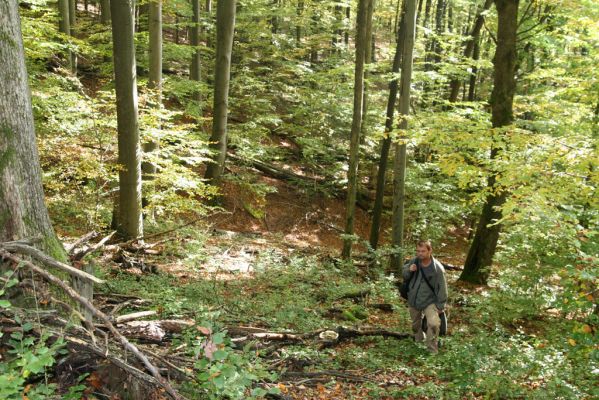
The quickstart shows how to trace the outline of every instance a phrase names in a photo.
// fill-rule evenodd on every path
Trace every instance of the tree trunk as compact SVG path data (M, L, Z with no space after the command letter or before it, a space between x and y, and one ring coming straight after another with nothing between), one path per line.
M473 66L469 81L468 101L476 101L476 86L478 71L478 67ZM478 36L474 46L472 60L475 62L479 60L480 56L480 39Z
M345 235L354 235L354 225L355 209L357 193L357 176L359 152L359 143L362 120L364 85L364 70L366 50L369 45L369 38L367 37L369 9L370 3L374 0L359 0L356 28L356 46L354 88L353 116L350 137L350 150L348 172L348 191L346 209L346 216ZM345 238L343 244L342 256L345 258L351 258L352 238Z
M380 155L377 175L375 201L373 206L372 215L372 222L369 242L372 249L376 249L378 246L380 227L383 205L388 157L391 145L391 139L390 134L393 128L393 122L395 107L399 85L398 79L392 79L389 84L389 95L387 105L385 124L385 137L381 142L381 151ZM405 2L403 2L397 38L395 55L392 68L392 73L396 74L400 68L405 35Z
M1 85L0 106L0 242L19 240L41 236L42 241L34 245L59 261L66 261L66 254L62 245L55 234L44 202L44 198L38 152L34 128L34 122L25 59L17 1L0 1L0 30L2 38L0 42L0 81Z
M403 246L405 187L406 161L406 143L398 141L395 145L394 172L393 220L392 229L392 245L400 250L391 259L391 269L399 274L403 255ZM405 38L402 59L399 112L402 117L399 124L399 129L404 133L400 136L406 137L405 132L408 128L408 119L410 103L411 85L413 58L413 52L415 37L416 0L406 0L406 15Z
M162 0L154 0L149 3L149 76L148 87L160 91L162 84Z
M485 17L485 13L491 6L494 0L486 0L481 10L478 14L465 45L463 55L465 59L471 58L472 56L475 45L478 44L481 30L483 26ZM454 103L457 99L462 79L456 78L450 82L450 92L449 101Z
M491 97L492 119L492 127L498 128L510 125L513 121L513 100L516 87L515 68L517 57L516 41L517 37L518 0L494 0L498 14L497 45L496 52L493 60L495 73L494 78L494 85ZM487 198L478 224L476 233L466 259L464 270L459 279L465 281L483 284L487 283L500 232L501 226L497 221L502 217L501 208L507 198L507 192L498 184L496 173L492 172L487 182L491 193ZM501 150L501 143L494 143L491 152L491 161L497 158Z
M215 66L215 76L213 110L213 124L210 147L213 152L213 162L208 164L205 177L211 184L219 184L224 167L225 160L227 149L227 123L228 101L231 61L233 39L234 33L236 4L235 0L220 0L217 4L217 32Z
M143 230L141 207L141 154L138 121L138 106L136 80L136 68L134 38L134 0L111 1L115 82L117 110L118 142L119 184L119 212L117 217L119 233L126 239L130 239L142 236Z
M198 87L195 93L194 99L199 103L201 100L201 93L199 87L199 83L201 79L201 62L199 46L200 44L200 0L192 0L192 7L193 11L190 43L193 49L192 59L190 66L190 79L198 83Z
M66 35L71 35L71 31L69 11L69 0L58 0L59 26L59 31ZM66 54L67 62L67 66L70 71L73 71L74 66L73 63L73 55L71 51L67 49Z
M69 16L70 32L70 36L75 37L76 18L77 0L69 0ZM78 62L76 53L71 51L71 71L73 74L77 74L77 62Z
M212 23L212 0L206 0L205 6L205 10L208 23L206 29L206 38L205 42L207 48L212 48L212 37L211 28L213 24Z
M366 136L366 131L368 123L368 114L367 116L368 108L368 76L367 65L373 63L374 47L374 43L375 39L372 30L372 20L373 12L376 0L370 0L367 12L366 42L364 61L365 62L363 95L362 108L362 119L360 131L360 143L363 144Z
M104 24L110 24L111 20L111 15L110 4L111 0L101 0L101 23Z
M296 41L296 47L299 47L301 43L302 28L301 23L298 22L296 26L296 33L295 37ZM302 0L298 0L297 5L296 12L298 19L300 18L303 13L304 5L304 1Z

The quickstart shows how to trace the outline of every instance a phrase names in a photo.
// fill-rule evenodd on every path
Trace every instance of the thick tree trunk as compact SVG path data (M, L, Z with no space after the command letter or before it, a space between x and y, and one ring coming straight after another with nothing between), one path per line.
M110 4L111 0L101 0L101 23L104 24L110 24L111 20L111 15Z
M58 260L65 261L67 255L55 234L44 201L44 196L41 179L41 171L36 141L30 93L28 82L17 1L0 1L0 56L0 118L0 242L19 240L40 236L42 240L37 247Z
M190 79L199 83L201 78L201 62L199 46L200 44L200 0L192 0L192 7L193 11L190 43L193 49L192 59L190 66ZM194 97L198 104L201 100L201 94L198 86Z
M217 31L215 69L214 100L213 111L213 124L210 147L214 154L212 163L208 164L204 178L213 184L219 184L220 179L223 171L227 149L227 123L228 99L232 49L235 21L236 4L235 0L220 0L217 4Z
M472 58L474 47L478 44L481 30L483 26L486 12L491 6L494 0L486 0L481 10L478 14L465 45L463 55L465 59ZM458 96L460 87L462 82L461 79L455 78L450 83L450 91L449 102L455 102Z
M399 87L399 83L398 79L393 79L389 84L389 95L387 105L385 124L385 137L381 142L381 149L377 174L375 201L373 206L372 215L372 222L369 242L372 249L376 249L378 246L380 227L384 200L384 195L386 180L386 176L388 157L391 145L391 139L390 134L393 128L393 121L397 96ZM401 13L400 24L397 37L396 50L392 68L392 73L398 73L401 65L405 33L405 1Z
M148 84L149 88L160 91L162 84L162 0L154 0L149 3L149 80Z
M399 249L399 253L395 254L391 259L391 269L397 273L400 273L401 262L403 258L402 250L403 246L405 187L406 161L406 145L404 141L397 141L395 145L394 172L393 222L392 227L392 242L393 246ZM400 92L400 99L399 112L402 117L399 124L399 129L404 132L401 136L405 137L405 132L408 128L408 119L410 103L411 85L413 58L413 52L415 37L416 0L406 0L406 29L402 60Z
M518 0L494 0L498 13L497 47L493 61L495 70L493 91L491 96L492 118L492 124L494 128L504 127L513 123L513 100L516 88L515 69L517 58L517 51L516 44L517 36ZM507 192L498 184L496 174L492 172L487 183L491 194L487 197L472 244L469 250L460 280L483 284L487 283L501 228L501 224L497 223L502 217L501 208L506 200ZM491 151L491 162L498 157L501 150L501 143L495 143Z
M130 239L142 236L143 230L141 207L141 153L138 122L138 106L136 80L136 67L134 41L134 9L133 0L112 0L111 5L115 80L117 111L118 139L119 187L119 210L117 218L119 233L125 238Z
M350 137L350 150L348 172L348 192L346 208L346 214L345 235L354 235L354 228L355 206L357 194L357 176L359 152L359 141L363 115L364 73L366 50L369 45L369 38L367 37L369 9L370 3L374 0L360 0L359 2L356 29L356 46L354 88L353 116ZM352 238L345 238L343 245L342 256L345 258L351 258Z

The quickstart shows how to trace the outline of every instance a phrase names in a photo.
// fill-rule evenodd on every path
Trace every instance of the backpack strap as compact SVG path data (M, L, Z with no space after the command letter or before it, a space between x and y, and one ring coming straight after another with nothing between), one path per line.
M429 281L424 272L423 270L422 272L422 276L428 286L432 292L435 296L436 298L436 294L435 291ZM434 258L431 262L431 263L434 268ZM420 269L422 267L417 267ZM418 266L418 264L416 265Z

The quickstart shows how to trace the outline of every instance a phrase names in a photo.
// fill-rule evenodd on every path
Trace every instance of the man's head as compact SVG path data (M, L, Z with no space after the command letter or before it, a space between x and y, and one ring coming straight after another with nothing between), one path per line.
M429 260L432 255L432 246L430 241L428 240L419 240L416 246L416 252L417 258L421 261L425 260Z

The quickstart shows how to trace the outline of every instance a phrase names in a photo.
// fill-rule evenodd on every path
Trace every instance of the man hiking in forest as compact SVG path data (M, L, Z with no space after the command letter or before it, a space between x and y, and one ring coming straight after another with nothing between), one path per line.
M416 250L416 257L403 266L403 281L409 280L408 302L413 331L417 342L425 341L430 352L434 354L438 353L438 337L441 321L439 316L445 309L447 298L447 288L444 269L441 263L432 257L432 246L430 241L422 240L417 243ZM423 315L427 320L427 331L425 335L422 329L422 323Z

